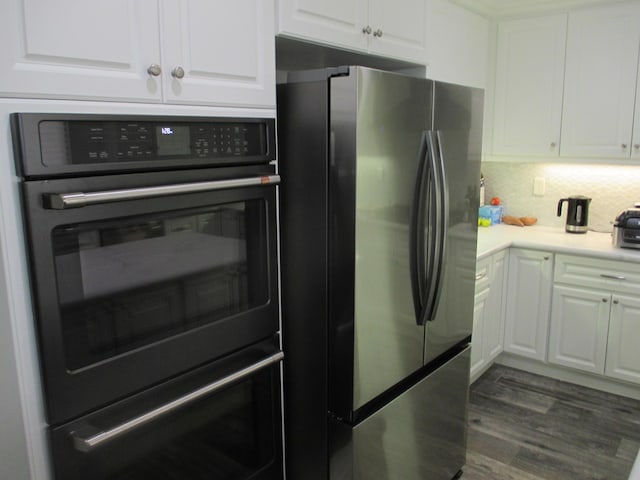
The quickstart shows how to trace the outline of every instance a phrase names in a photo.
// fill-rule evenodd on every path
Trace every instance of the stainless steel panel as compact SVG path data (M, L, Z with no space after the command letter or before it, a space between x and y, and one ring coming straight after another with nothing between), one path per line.
M435 81L434 92L434 130L438 133L439 147L444 164L449 207L444 264L444 282L437 313L433 322L426 323L425 364L471 334L473 317L477 234L477 219L479 200L479 187L482 141L483 90L443 83Z
M357 111L356 150L355 239L354 374L353 409L358 408L420 367L423 359L423 328L417 325L412 300L409 267L409 234L410 210L423 132L430 127L432 82L368 69L357 69Z
M353 429L353 480L385 480L389 479L416 480L450 480L464 465L466 458L466 432L470 354L470 346L413 387Z

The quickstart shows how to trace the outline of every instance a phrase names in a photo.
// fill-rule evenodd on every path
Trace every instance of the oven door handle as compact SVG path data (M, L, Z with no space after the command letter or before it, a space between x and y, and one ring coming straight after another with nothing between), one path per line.
M284 358L284 353L280 351L272 355L232 374L200 388L192 392L107 430L101 431L90 424L70 433L75 449L86 453L93 450L110 441L111 441L163 416L252 375L259 371L279 362Z
M44 204L45 208L58 210L70 208L82 207L90 205L148 198L180 194L194 193L244 187L267 185L276 185L280 183L280 175L267 175L261 176L223 180L158 186L119 190L100 191L86 193L82 192L68 193L49 193L44 195Z

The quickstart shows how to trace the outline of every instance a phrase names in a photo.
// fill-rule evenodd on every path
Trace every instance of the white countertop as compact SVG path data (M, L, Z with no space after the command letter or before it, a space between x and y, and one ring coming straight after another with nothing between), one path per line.
M505 248L512 247L532 249L603 258L614 260L630 261L640 263L640 249L619 248L612 245L611 233L602 233L590 231L584 234L574 234L568 233L562 228L538 226L521 227L503 224L499 224L489 227L478 227L478 236L477 258L480 259Z

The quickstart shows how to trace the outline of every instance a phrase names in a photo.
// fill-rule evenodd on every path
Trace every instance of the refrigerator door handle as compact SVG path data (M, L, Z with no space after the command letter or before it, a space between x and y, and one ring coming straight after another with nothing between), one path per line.
M441 131L436 131L437 150L437 160L435 170L435 180L438 199L437 203L436 226L436 254L434 258L436 265L432 284L433 288L429 296L430 302L427 313L427 321L434 321L436 316L444 282L444 266L446 253L449 218L449 195L446 178L444 162L444 155L442 146Z
M437 290L437 277L439 270L441 250L440 233L440 220L442 208L442 194L439 163L439 153L437 149L437 139L434 131L428 131L427 141L429 156L429 164L427 196L429 203L429 213L426 228L428 232L427 261L426 278L424 284L425 288L423 292L424 304L419 321L419 325L425 325L427 321L433 320L432 314Z
M410 217L409 242L409 260L412 295L416 320L419 325L423 314L425 300L423 296L424 284L426 277L424 256L425 252L424 221L426 201L426 197L424 193L425 175L425 170L428 154L428 132L424 131L422 135L415 182L412 201Z

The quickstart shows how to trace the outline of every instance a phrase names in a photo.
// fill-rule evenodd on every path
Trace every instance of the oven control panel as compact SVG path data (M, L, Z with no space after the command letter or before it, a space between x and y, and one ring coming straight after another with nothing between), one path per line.
M117 161L139 159L168 158L216 158L265 155L266 149L264 126L257 123L246 124L240 123L210 123L194 124L174 122L103 122L95 124L87 124L83 122L70 122L67 128L73 162ZM43 123L41 129L57 128Z
M264 118L113 116L106 115L40 114L12 114L12 125L14 141L21 153L20 167L25 175L58 175L66 173L86 173L100 171L119 171L265 163L275 160L275 119Z

